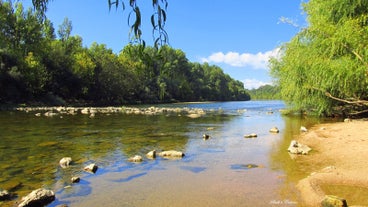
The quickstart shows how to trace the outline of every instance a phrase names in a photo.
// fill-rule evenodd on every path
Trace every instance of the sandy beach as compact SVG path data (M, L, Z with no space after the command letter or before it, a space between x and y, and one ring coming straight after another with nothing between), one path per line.
M346 199L348 206L368 206L368 121L358 120L352 120L348 122L325 124L317 125L308 130L308 132L302 134L297 138L298 142L308 145L313 149L311 153L307 155L297 157L298 161L306 166L306 170L310 175L299 181L296 187L300 190L302 199L307 206L320 206L322 201L326 195L335 195Z

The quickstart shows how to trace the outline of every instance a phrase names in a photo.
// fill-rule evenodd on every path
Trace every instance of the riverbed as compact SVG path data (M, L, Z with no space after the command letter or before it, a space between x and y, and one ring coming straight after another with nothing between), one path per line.
M51 116L45 116L45 111L0 111L0 189L6 189L14 195L13 200L0 203L4 206L12 206L31 191L40 187L54 190L57 199L47 206L65 205L70 206L248 206L294 206L302 205L294 184L306 174L289 156L286 149L293 137L299 134L300 125L308 127L322 121L314 118L290 117L282 116L280 112L285 106L282 101L248 101L246 102L223 102L158 105L154 107L195 109L201 113L197 116L190 116L186 113L178 112L145 114L125 113L107 113L83 114L79 112L71 114L55 114ZM181 151L186 155L180 159L167 159L159 157L155 159L146 159L145 154L152 150L160 151L167 150ZM74 163L66 169L59 167L59 160L64 157L71 157ZM94 162L99 168L94 174L83 171L84 166ZM140 163L130 163L127 158L140 154L145 159ZM71 176L81 177L80 183L70 183ZM281 133L269 133L271 127L277 127ZM244 135L256 133L257 138L244 138ZM203 140L203 134L209 135L209 139Z

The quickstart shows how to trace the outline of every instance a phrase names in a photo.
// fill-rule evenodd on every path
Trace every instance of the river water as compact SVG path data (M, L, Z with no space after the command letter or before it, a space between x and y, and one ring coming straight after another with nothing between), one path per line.
M282 116L279 111L285 107L282 101L248 101L246 102L223 102L163 105L158 107L183 107L204 109L206 114L198 118L192 118L179 114L145 115L129 115L117 113L109 114L97 114L93 117L81 114L49 117L37 116L32 112L0 111L0 189L6 189L14 194L13 201L0 202L1 206L13 206L23 196L35 189L43 187L54 191L57 199L48 206L56 206L64 204L68 206L128 206L286 206L301 206L298 194L294 186L298 179L307 175L296 162L291 159L286 150L293 137L299 133L300 125L308 127L320 121L312 118L288 117ZM145 154L152 150L160 151L167 150L183 151L186 155L181 159L165 159L159 157L153 160L145 159ZM64 169L59 166L59 160L63 157L72 157L74 163L68 168ZM84 166L95 162L99 168L95 174L83 171ZM130 163L127 158L140 154L145 160L141 163ZM78 176L82 179L79 183L72 184L70 178L74 176ZM270 133L269 129L275 126L281 131L277 134ZM255 132L259 137L250 139L243 136ZM211 135L209 140L203 140L203 134Z

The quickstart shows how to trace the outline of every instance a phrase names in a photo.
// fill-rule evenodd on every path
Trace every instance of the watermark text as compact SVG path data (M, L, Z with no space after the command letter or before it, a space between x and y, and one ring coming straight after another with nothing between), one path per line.
M285 199L287 200L272 200L268 203L271 205L297 205L297 202L289 200Z

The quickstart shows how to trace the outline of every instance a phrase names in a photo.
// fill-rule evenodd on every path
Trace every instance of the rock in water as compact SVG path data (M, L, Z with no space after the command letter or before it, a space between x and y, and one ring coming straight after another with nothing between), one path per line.
M184 156L185 156L183 152L172 150L168 151L163 151L158 154L159 156L164 157L180 158Z
M156 151L154 150L151 151L146 154L147 159L148 158L151 159L155 159L156 157Z
M300 131L303 132L307 132L308 131L306 127L302 126L301 125Z
M69 167L70 163L71 165L72 159L71 157L66 157L62 158L59 162L60 166L63 168L65 168Z
M20 207L27 207L44 206L55 200L55 195L53 191L41 188L33 191L29 194L26 196L22 198L21 203L17 206Z
M211 137L207 134L203 134L203 139L206 140L210 138Z
M71 180L72 183L79 183L80 181L80 177L74 176L76 177L72 177Z
M193 119L201 117L201 114L190 114L186 115L190 118L194 118Z
M127 160L130 162L142 162L143 160L142 156L138 155L133 156L135 157L131 157Z
M279 129L276 127L274 127L270 129L269 132L274 133L279 133Z
M2 201L9 200L11 197L10 193L6 190L0 190L0 201Z
M296 142L298 141L292 140L288 148L288 151L293 154L301 154L305 155L309 153L310 150L311 152L311 148L306 145Z
M95 173L97 171L98 167L96 164L93 163L89 165L84 168L84 170L88 172Z
M87 108L85 108L81 110L81 114L89 114L89 109Z
M346 207L348 206L346 200L342 198L340 198L336 196L330 195L326 195L324 199L321 203L321 206L324 207Z
M254 133L250 133L252 134L244 135L244 138L256 138L257 136L258 135Z

